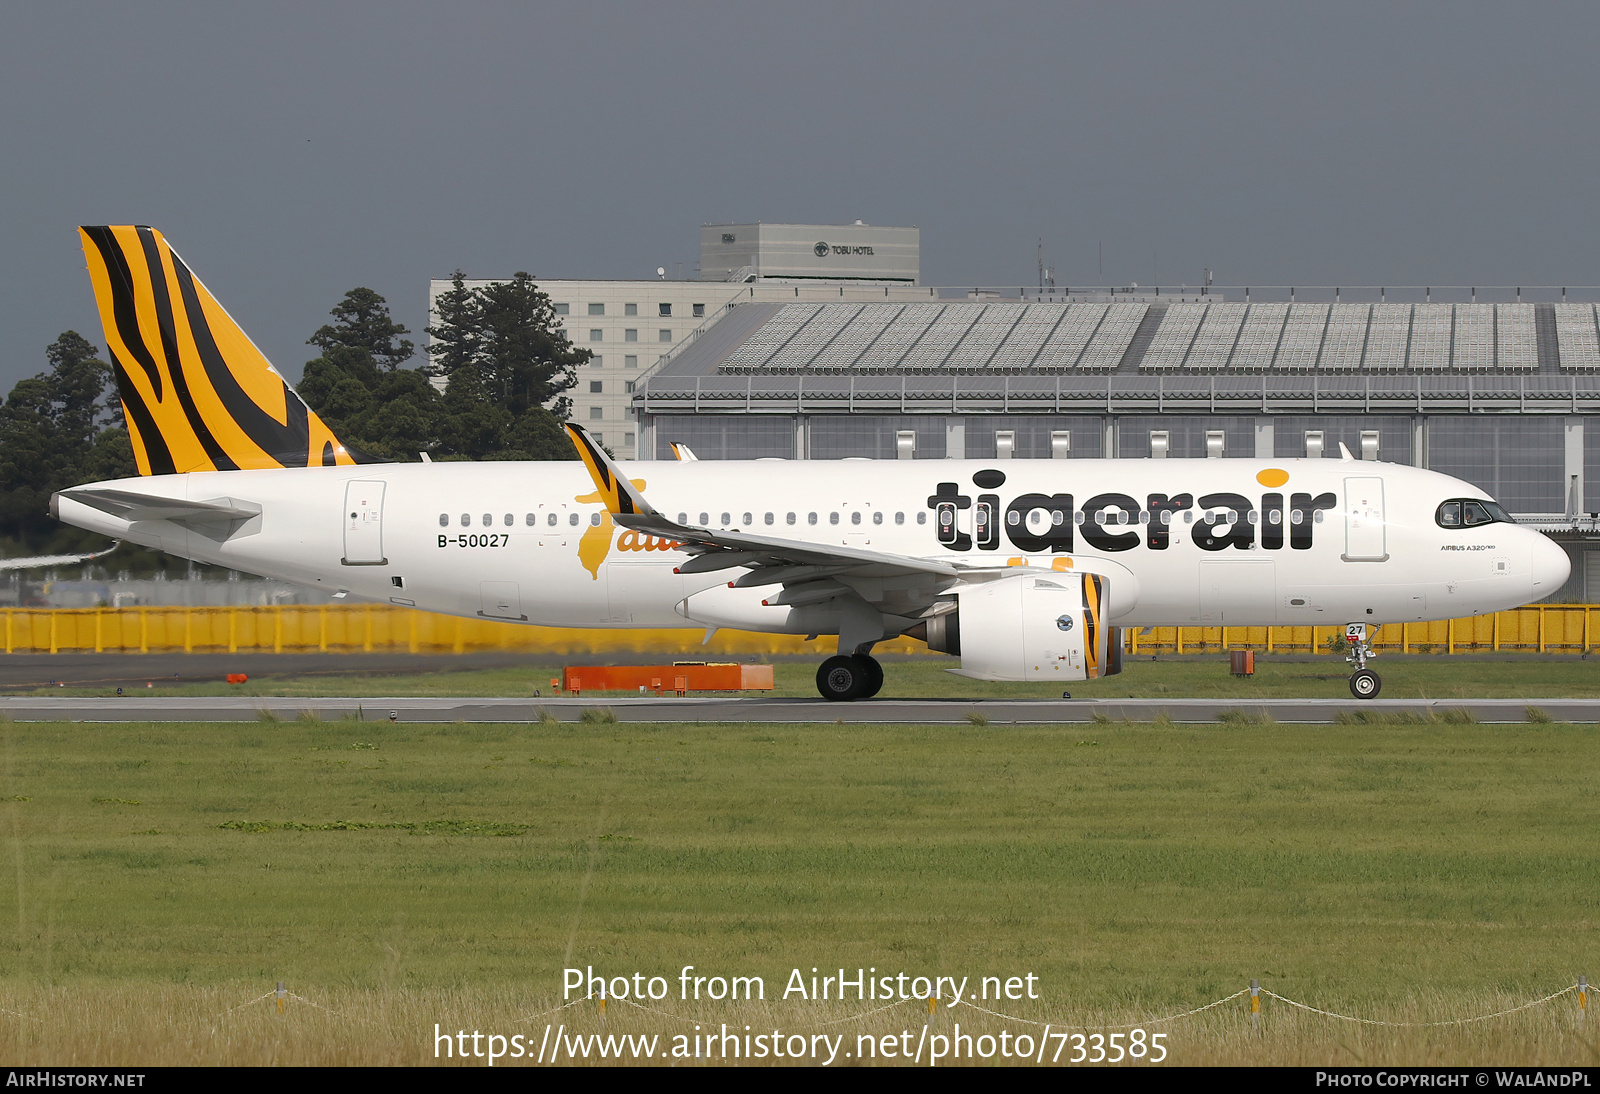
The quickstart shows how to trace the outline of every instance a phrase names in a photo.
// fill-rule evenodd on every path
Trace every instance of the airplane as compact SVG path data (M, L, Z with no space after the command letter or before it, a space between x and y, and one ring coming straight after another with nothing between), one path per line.
M0 572L16 570L25 570L49 567L74 565L100 558L110 553L120 546L119 541L108 548L96 552L86 553L15 557L0 559Z
M88 484L56 493L49 506L57 520L188 558L326 590L332 595L462 616L557 627L705 628L837 637L837 652L818 667L817 691L829 701L871 698L884 682L874 645L905 634L960 660L951 671L980 680L1073 682L1120 672L1123 628L1181 625L1345 625L1356 698L1376 698L1382 681L1367 663L1376 626L1504 611L1553 593L1569 576L1568 556L1540 532L1520 527L1479 487L1418 467L1342 459L1182 460L701 461L681 445L678 461L619 464L579 425L567 424L579 462L374 463L344 445L295 393L156 230L139 225L79 229L141 477Z

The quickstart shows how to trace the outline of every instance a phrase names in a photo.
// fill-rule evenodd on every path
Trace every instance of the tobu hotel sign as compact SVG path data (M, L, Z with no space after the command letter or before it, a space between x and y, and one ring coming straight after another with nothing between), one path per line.
M875 252L873 246L856 246L832 245L823 241L818 241L813 248L814 254L820 258L832 256L873 256Z

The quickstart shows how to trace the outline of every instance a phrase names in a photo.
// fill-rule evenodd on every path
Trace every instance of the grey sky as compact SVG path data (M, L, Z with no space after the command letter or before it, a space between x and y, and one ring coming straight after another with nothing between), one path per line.
M43 368L43 346L68 327L103 345L74 225L136 222L157 225L286 375L298 377L308 336L346 289L364 283L388 297L402 323L421 328L427 278L449 274L638 277L694 260L702 221L853 221L921 226L924 281L940 284L1032 284L1037 238L1065 283L1096 281L1096 241L1105 240L1107 280L1150 283L1157 251L1161 283L1195 282L1206 264L1227 284L1595 284L1599 9L1594 4L935 4L851 3L319 4L280 1L271 5L10 3L0 9L0 387Z

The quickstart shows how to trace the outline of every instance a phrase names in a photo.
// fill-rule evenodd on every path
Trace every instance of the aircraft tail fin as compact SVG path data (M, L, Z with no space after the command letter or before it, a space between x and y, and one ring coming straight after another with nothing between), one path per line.
M368 461L344 445L277 372L160 234L149 226L85 226L80 233L138 469L144 475L198 471L349 465Z

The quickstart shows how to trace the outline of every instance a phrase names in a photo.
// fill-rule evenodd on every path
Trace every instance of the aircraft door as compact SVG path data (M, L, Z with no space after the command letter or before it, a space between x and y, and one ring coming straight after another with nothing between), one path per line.
M385 482L373 480L353 480L347 483L344 514L344 554L341 561L345 565L383 565L388 562L383 553L382 534L382 518Z
M486 581L480 582L481 608L478 614L486 618L526 621L527 617L520 609L520 592L518 582Z
M1346 549L1342 557L1346 561L1387 561L1384 486L1383 479L1375 476L1345 477Z
M1275 622L1277 618L1277 600L1275 582L1276 563L1272 561L1202 561L1199 566L1200 578L1200 621L1211 624L1260 626Z

